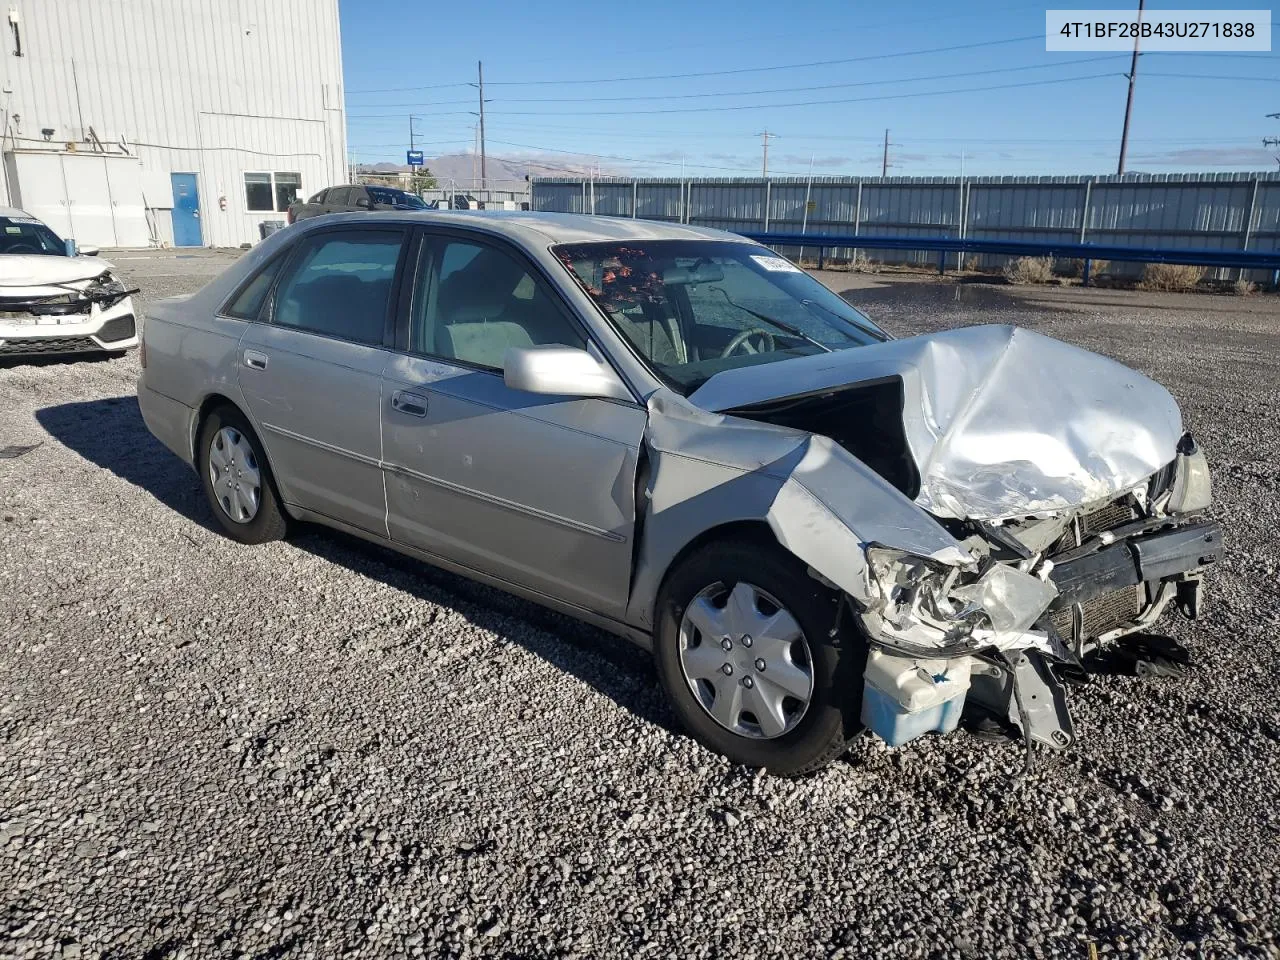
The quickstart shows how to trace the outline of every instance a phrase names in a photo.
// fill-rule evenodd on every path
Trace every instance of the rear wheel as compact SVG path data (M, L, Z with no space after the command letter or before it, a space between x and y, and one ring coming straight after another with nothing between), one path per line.
M671 573L659 599L655 654L659 676L680 720L698 741L733 761L784 776L801 775L820 768L843 753L857 731L867 647L854 627L846 621L834 637L830 633L836 622L837 595L809 576L804 564L775 545L728 541L709 545L687 558Z
M245 417L233 407L225 406L213 410L204 420L198 441L199 460L198 467L206 497L224 532L233 539L245 544L259 544L283 538L287 532L287 520L280 507L269 465L259 440Z

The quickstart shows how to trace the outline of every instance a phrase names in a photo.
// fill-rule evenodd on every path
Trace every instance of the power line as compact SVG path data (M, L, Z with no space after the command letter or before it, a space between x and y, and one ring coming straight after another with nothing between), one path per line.
M658 94L599 97L507 98L502 98L499 102L510 104L516 103L619 102L653 100L680 100L765 95L838 89L951 79L1035 70L1052 69L1099 62L1113 62L1124 59L1124 55L1109 55L1082 59L1061 63L1055 62L1049 63L897 78L892 78L803 86L748 90L677 94ZM413 104L396 104L387 106L410 106Z
M441 89L470 86L468 82L454 82L406 87L382 88L369 88L347 91L349 94L403 92L415 90Z
M627 110L626 115L720 112L775 109L810 106L898 100L913 98L1053 85L1122 76L1114 73L1097 73L1083 76L1005 84L854 98L840 98L783 103L740 105L720 105L700 107ZM619 110L605 111L562 111L552 112L530 111L493 111L494 116L516 116L571 117L605 115L619 115Z
M1147 72L1145 76L1199 80L1245 81L1268 82L1280 82L1280 77L1265 77L1230 75L1212 75L1177 73Z
M490 81L489 86L522 86L577 85L596 83L619 83L658 80L690 79L717 76L725 76L839 65L982 48L1043 39L1043 33L1031 35L932 48L856 57L767 66L675 74L645 75L618 77L542 80ZM422 89L437 89L443 86L460 86L466 84L445 84L420 87L390 88L351 92L395 92Z
M490 86L563 85L594 83L635 82L652 79L685 79L825 66L945 52L1039 39L1041 35L1028 36L963 45L852 58L719 71L637 77L601 78L593 80L562 80L490 81ZM1151 51L1142 55L1148 57L1193 56L1197 58L1227 58L1239 61L1280 59L1280 54L1243 52L1193 51ZM457 88L475 85L467 81L384 88L362 88L347 91L347 96ZM471 101L437 101L439 105L463 104ZM934 22L935 18L928 18L928 22Z

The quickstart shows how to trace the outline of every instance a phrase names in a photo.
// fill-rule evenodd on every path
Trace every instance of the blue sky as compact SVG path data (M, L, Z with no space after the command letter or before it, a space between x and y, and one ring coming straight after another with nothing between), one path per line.
M1114 173L1127 89L1128 54L1045 52L1043 2L822 3L751 0L660 0L600 6L483 2L442 4L379 0L340 0L349 140L356 161L404 160L410 113L426 155L470 151L474 141L476 60L484 60L488 152L507 157L539 155L582 170L679 174L707 176L760 174L762 130L771 131L770 174L817 174L879 174L884 129L890 129L890 175ZM1157 172L1276 168L1275 149L1263 149L1263 136L1280 137L1280 86L1280 54L1149 53L1140 60L1127 168ZM1198 9L1230 9L1252 5L1199 0Z

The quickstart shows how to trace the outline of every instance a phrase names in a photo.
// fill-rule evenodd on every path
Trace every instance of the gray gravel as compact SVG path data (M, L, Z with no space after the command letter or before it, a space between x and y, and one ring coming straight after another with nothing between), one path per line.
M242 548L217 534L193 476L148 436L133 398L137 354L119 360L0 364L0 445L42 443L0 470L0 957L70 958L504 956L1089 957L1214 956L1280 956L1278 673L1277 481L1280 461L1280 300L960 286L930 280L826 276L898 334L992 319L1019 323L1118 357L1167 383L1211 456L1229 547L1200 625L1170 624L1200 664L1184 681L1103 677L1073 697L1081 743L1021 780L1022 749L952 735L892 751L865 737L843 763L796 783L736 770L674 730L646 657L622 642L500 594L321 530L263 548ZM194 289L228 255L119 261L150 297Z

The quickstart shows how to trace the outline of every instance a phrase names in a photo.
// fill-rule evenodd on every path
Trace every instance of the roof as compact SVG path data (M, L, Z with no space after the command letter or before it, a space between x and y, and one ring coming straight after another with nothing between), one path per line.
M728 232L658 221L574 214L510 211L430 211L367 214L369 213L340 214L329 218L310 218L302 222L309 223L325 219L328 223L339 218L397 217L439 224L454 224L482 229L530 244L641 240L690 239L730 241L744 239Z

